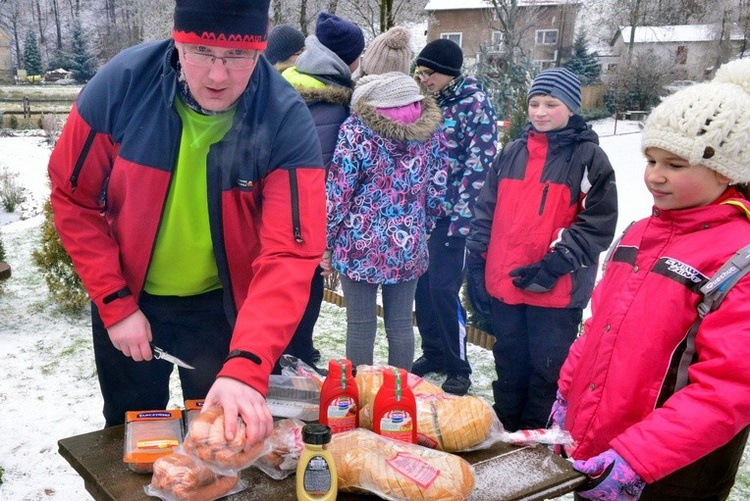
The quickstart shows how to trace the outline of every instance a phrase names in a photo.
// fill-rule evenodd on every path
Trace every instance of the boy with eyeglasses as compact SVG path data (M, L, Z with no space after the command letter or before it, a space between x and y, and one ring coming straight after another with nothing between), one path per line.
M269 1L247 2L239 0L176 0L172 39L138 45L119 54L99 71L79 95L50 159L51 198L57 229L92 300L92 330L106 426L123 423L125 411L166 408L172 364L153 359L150 342L194 366L194 370L179 368L184 399L205 399L205 409L218 405L224 408L226 439L233 439L239 416L246 424L247 444L253 444L270 433L274 424L264 400L272 367L289 341L305 309L312 275L325 249L325 195L320 146L309 111L297 93L259 53L266 47Z
M447 392L458 395L465 395L471 387L471 367L467 357L466 315L458 295L463 283L465 243L473 213L474 203L496 153L498 139L495 113L491 102L476 79L462 74L463 52L457 44L447 39L438 39L427 44L417 57L415 76L423 87L435 97L443 113L443 128L448 140L449 169L448 188L444 204L445 215L438 219L429 241L429 269L419 280L415 300L417 322L422 341L422 355L413 363L412 372L421 376L430 372L447 373L447 378L442 387Z

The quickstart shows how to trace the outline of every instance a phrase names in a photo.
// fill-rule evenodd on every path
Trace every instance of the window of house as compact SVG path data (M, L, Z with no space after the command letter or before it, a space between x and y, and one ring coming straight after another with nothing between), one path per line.
M504 46L503 39L504 41L504 33L500 31L493 31L492 36L492 50L499 51L503 50Z
M460 47L462 46L462 33L458 32L456 33L441 33L440 36L441 39L446 39L450 40L454 42Z
M536 30L536 45L552 45L557 44L558 40L558 32L557 28L552 30Z
M606 68L608 72L612 72L616 70L617 68L617 64L615 63L609 63L608 65L607 63L607 68Z
M676 63L679 64L683 65L687 63L687 57L688 51L687 46L682 45L677 47L676 56Z

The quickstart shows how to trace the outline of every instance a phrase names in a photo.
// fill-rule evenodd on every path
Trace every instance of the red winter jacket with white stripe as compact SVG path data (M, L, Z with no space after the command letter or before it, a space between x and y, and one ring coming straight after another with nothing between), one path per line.
M302 315L309 296L310 279L325 248L325 183L319 143L310 113L298 94L264 58L260 58L244 94L238 102L233 124L222 140L212 146L207 159L209 221L215 256L224 293L225 312L235 329L230 347L255 353L263 362L259 365L243 357L227 361L219 375L239 379L264 394L272 367L288 343ZM182 125L174 104L178 76L175 71L176 54L172 40L144 44L125 50L102 68L80 93L48 165L52 186L51 199L58 231L75 267L107 327L135 312L148 269L177 159ZM133 294L109 302L103 300L127 286Z
M671 211L654 209L652 215L629 228L612 252L603 277L592 297L592 317L587 321L583 335L573 344L560 376L559 388L569 404L565 424L577 443L571 455L577 459L587 459L613 447L641 477L651 484L695 462L687 475L679 473L665 480L682 489L683 495L730 485L747 435L742 433L750 422L750 274L733 286L721 305L703 319L693 340L686 334L698 317L697 306L703 298L699 290L737 250L750 243L750 203L730 189L738 197L703 207ZM707 456L731 441L740 442Z

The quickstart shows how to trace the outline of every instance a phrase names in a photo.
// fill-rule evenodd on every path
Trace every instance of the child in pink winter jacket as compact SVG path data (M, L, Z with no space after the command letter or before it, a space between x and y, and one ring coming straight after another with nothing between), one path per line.
M687 88L665 99L650 115L643 130L642 149L647 159L644 180L655 201L651 216L632 225L610 252L603 278L593 293L592 314L578 340L573 345L561 371L558 396L550 418L571 433L575 443L565 450L575 461L573 467L592 478L576 493L577 499L633 499L650 500L727 499L747 440L750 421L750 276L745 276L732 288L718 308L699 320L697 308L703 297L700 288L740 249L750 243L750 203L746 198L750 167L750 60L739 60L722 65L713 81Z

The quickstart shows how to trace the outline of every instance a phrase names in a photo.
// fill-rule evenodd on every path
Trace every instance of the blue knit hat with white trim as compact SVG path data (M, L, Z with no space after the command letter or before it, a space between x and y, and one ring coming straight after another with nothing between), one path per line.
M574 113L578 113L581 103L581 80L573 73L565 68L553 68L541 72L533 81L527 95L527 100L536 95L548 95L560 100L564 104Z

